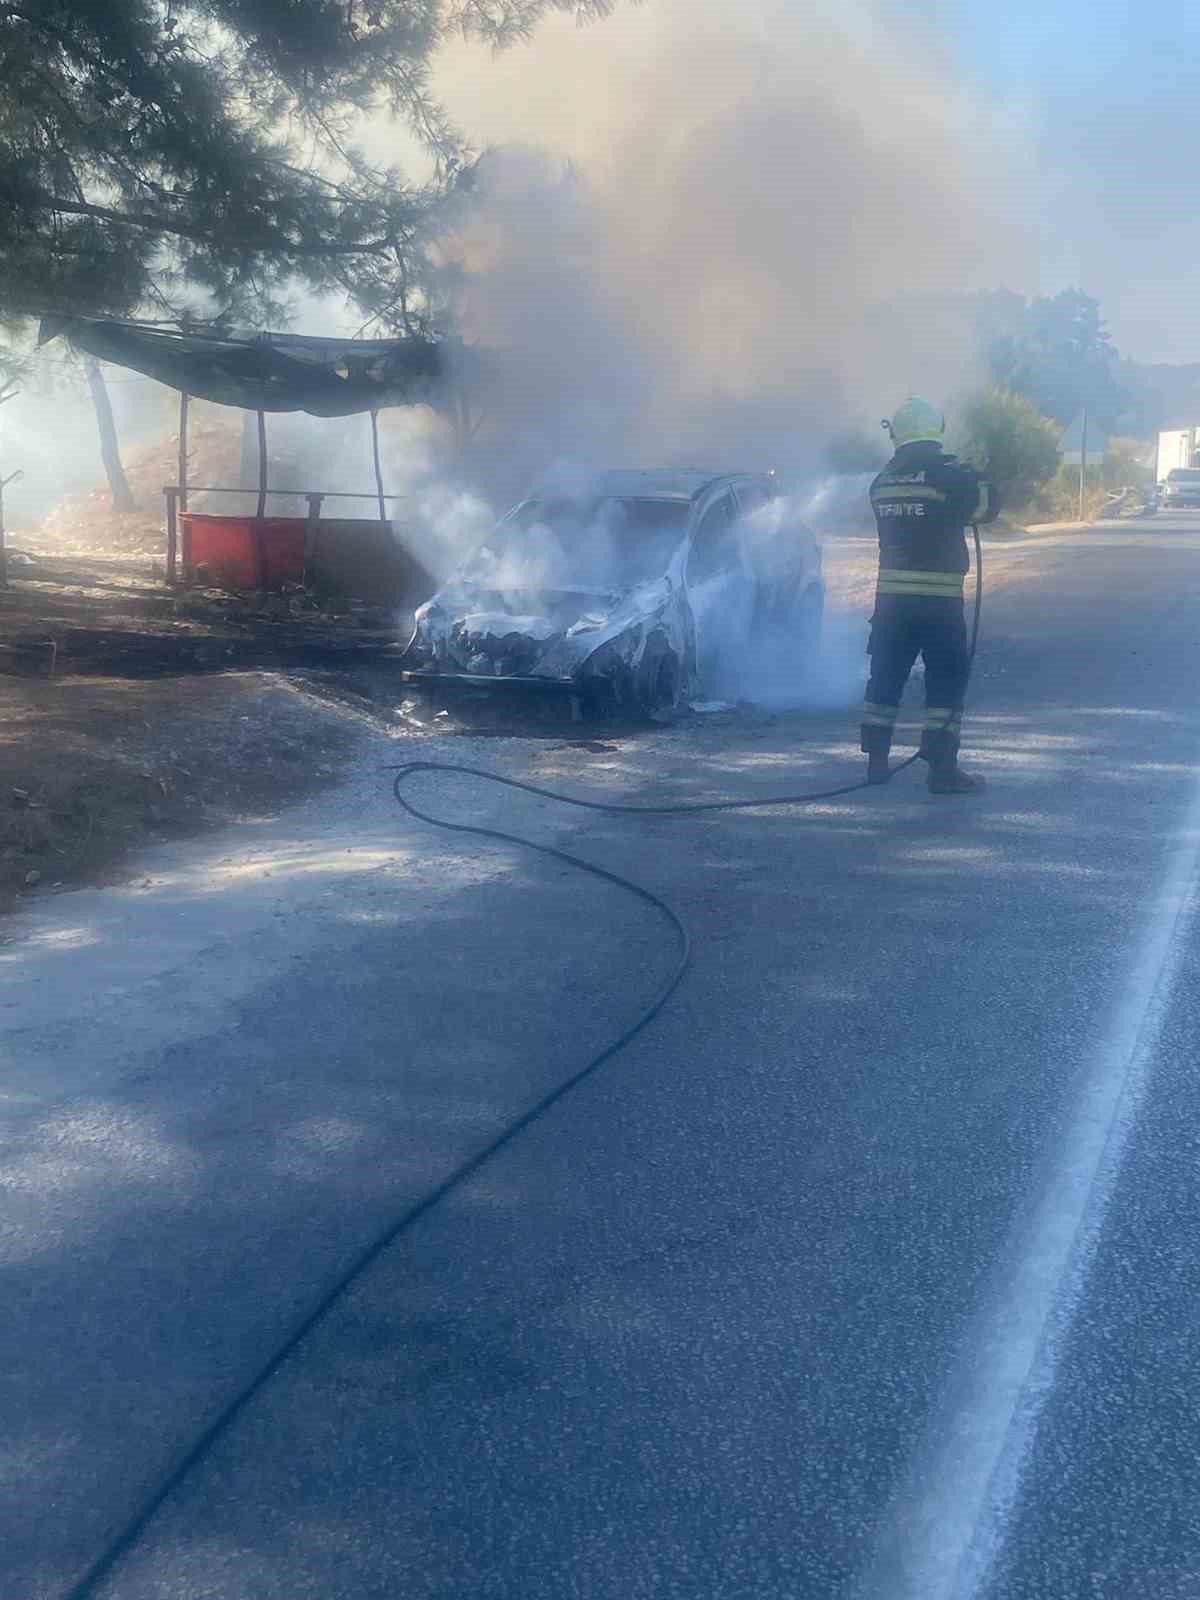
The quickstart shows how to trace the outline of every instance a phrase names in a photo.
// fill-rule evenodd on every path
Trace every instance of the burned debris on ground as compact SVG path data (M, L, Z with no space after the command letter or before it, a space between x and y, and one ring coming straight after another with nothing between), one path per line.
M47 553L22 535L14 543L7 587L0 590L0 909L59 886L107 880L141 846L240 816L264 814L335 778L366 726L347 697L312 693L292 675L300 664L323 670L385 655L406 619L393 611L295 586L279 595L237 593L208 587L166 590L160 571L141 553Z
M363 736L366 725L342 706L321 701L281 675L253 672L145 679L93 675L21 680L0 675L0 910L9 910L25 896L81 883L113 881L125 874L124 861L141 847L238 818L269 815L288 802L336 780Z

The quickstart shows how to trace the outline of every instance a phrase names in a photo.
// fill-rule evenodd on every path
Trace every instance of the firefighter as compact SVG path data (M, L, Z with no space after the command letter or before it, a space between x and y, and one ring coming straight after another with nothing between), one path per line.
M957 763L970 662L963 593L969 562L965 531L968 524L991 522L999 510L994 490L985 478L943 451L944 416L927 401L912 397L885 424L896 453L870 486L870 498L878 529L880 556L877 593L868 649L872 662L862 722L862 750L868 757L868 781L874 784L886 783L894 728L904 689L918 654L925 661L926 713L920 753L929 766L928 787L935 794L971 794L984 788L984 780L963 771Z

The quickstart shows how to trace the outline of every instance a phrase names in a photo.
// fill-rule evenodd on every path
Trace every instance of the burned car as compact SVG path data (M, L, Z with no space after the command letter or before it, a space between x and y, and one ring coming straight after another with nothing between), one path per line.
M660 712L719 688L723 670L763 629L791 630L799 647L816 644L824 601L820 550L812 533L796 519L770 476L665 471L604 473L565 492L545 490L514 507L465 566L418 611L406 678L413 685L491 689L519 687L566 694L599 714Z

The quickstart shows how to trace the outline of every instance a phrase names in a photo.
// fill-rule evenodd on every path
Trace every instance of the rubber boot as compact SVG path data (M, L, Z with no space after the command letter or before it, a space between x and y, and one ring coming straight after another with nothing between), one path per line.
M887 784L890 774L889 758L894 730L888 727L864 724L861 730L861 749L868 757L867 783L877 786Z
M963 771L958 764L958 738L949 731L931 733L927 731L923 736L919 754L929 765L928 788L933 795L961 795L979 793L987 787L983 777Z
M982 776L964 771L955 761L946 767L931 768L928 780L928 788L931 794L940 795L959 795L980 793L987 788L986 781Z

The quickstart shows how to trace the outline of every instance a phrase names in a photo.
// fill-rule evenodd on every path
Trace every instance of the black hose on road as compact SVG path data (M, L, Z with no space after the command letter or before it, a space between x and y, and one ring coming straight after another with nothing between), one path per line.
M654 908L672 929L678 946L671 972L636 1020L585 1064L522 1113L418 1202L387 1224L338 1274L309 1311L218 1413L170 1469L126 1525L65 1595L63 1600L93 1600L98 1587L136 1543L162 1506L355 1282L408 1229L627 1046L658 1016L685 977L691 962L691 938L683 919L665 900L640 883L560 849L503 830L446 821L421 810L400 792L406 779L419 772L441 772L474 777L585 810L628 816L687 816L770 807L814 804L851 795L872 786L864 780L812 792L680 805L634 806L584 799L504 777L484 769L448 763L413 761L394 770L393 794L409 815L437 828L532 850L622 889ZM973 667L978 645L983 596L981 539L975 526L975 609L969 657ZM891 769L888 781L914 765L920 756L916 753Z

